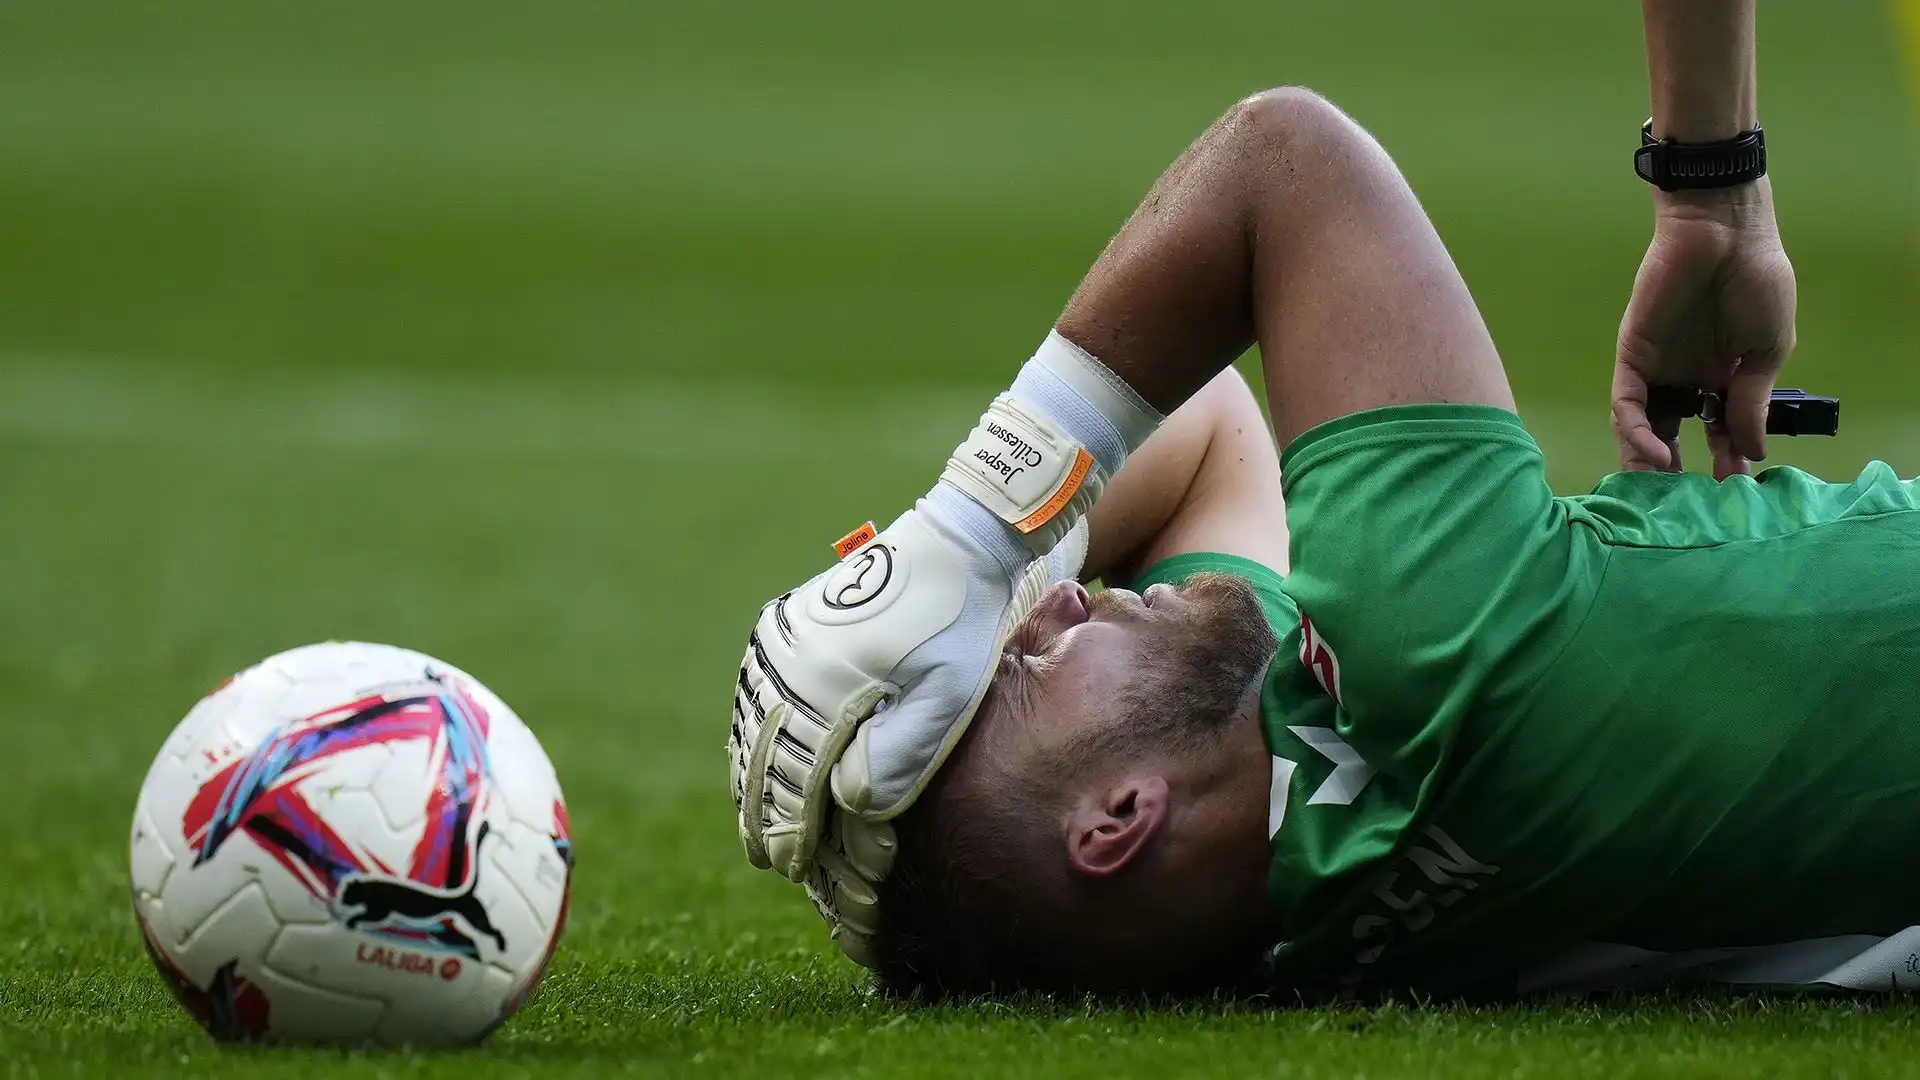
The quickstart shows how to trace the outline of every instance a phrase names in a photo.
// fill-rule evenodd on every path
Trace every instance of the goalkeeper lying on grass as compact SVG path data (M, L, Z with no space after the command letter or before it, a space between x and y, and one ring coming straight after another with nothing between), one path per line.
M1387 992L1493 994L1695 977L1740 983L1888 988L1920 984L1920 908L1920 501L1881 464L1842 486L1782 468L1751 479L1767 390L1791 346L1793 286L1764 180L1722 190L1657 194L1658 231L1623 327L1615 422L1629 469L1673 468L1672 422L1644 415L1648 382L1727 390L1728 423L1709 432L1724 479L1627 470L1583 498L1554 498L1480 315L1432 227L1381 148L1323 99L1289 89L1234 107L1175 163L1090 272L1045 344L958 451L930 495L876 537L849 537L841 563L762 609L736 688L731 771L749 858L804 883L843 947L896 989L1186 991L1251 985L1306 997ZM1280 458L1244 385L1222 369L1257 340ZM1089 506L1085 573L1134 587L1090 596L1072 581ZM1752 126L1750 82L1728 125Z

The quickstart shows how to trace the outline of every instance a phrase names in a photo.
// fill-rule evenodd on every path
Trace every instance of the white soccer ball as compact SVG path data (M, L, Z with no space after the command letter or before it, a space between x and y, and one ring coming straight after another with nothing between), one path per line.
M533 734L500 699L460 670L417 652L377 644L333 642L286 651L238 674L191 709L162 748L143 783L132 825L131 880L134 909L152 959L183 1004L216 1038L367 1044L448 1044L481 1040L517 1010L538 982L560 939L568 909L572 861L567 815L553 768Z

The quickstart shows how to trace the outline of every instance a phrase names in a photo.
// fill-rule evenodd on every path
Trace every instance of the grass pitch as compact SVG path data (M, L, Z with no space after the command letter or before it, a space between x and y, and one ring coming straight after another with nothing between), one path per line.
M879 1001L835 954L798 892L743 863L723 782L725 691L756 604L823 565L831 538L906 504L1041 334L1079 273L1166 159L1239 93L1302 81L1340 99L1395 150L1475 286L1562 489L1588 486L1608 464L1603 405L1613 327L1645 239L1645 198L1623 164L1645 101L1633 5L1265 5L1219 0L1157 12L983 3L941 12L876 5L575 12L532 18L507 5L196 6L191 14L45 1L0 6L0 726L0 1067L10 1075L584 1074L957 1076L1876 1075L1910 1071L1920 1013L1912 1003L1687 999L1491 1010L1408 1006L1295 1012L1221 1005L1148 1012L1029 1002L928 1009ZM125 834L137 782L167 729L219 677L268 653L328 636L395 641L466 666L511 702L546 743L568 794L581 862L569 934L542 993L484 1050L426 1056L216 1048L172 1004L141 954L125 896ZM1834 475L1877 455L1920 472L1915 156L1868 170L1851 151L1911 128L1887 12L1869 3L1764 9L1763 85L1784 229L1802 276L1800 383L1847 397L1845 437L1779 451ZM1519 179L1495 174L1501 140L1553 166Z

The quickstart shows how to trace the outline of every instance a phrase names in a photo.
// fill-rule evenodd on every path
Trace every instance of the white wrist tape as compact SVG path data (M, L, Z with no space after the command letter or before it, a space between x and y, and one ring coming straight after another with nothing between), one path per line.
M997 398L973 431L952 456L941 480L969 495L1015 531L1031 551L1045 554L1097 500L1128 454L1156 429L1162 417L1114 374L1057 332L1052 332L1022 370L1010 391Z
M1050 333L1016 380L1011 392L1050 416L1091 451L1110 476L1117 472L1125 458L1155 431L1164 418L1120 378L1084 350L1056 332Z

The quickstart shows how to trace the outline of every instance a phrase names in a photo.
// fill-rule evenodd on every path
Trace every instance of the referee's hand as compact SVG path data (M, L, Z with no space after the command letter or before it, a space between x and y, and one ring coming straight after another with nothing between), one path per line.
M1736 188L1704 191L1654 192L1657 225L1620 327L1612 393L1612 422L1624 470L1681 470L1677 418L1648 415L1648 387L1654 385L1689 386L1725 394L1725 422L1706 425L1716 479L1750 472L1750 461L1764 459L1767 404L1776 379L1795 344L1796 279L1778 233L1768 179Z

